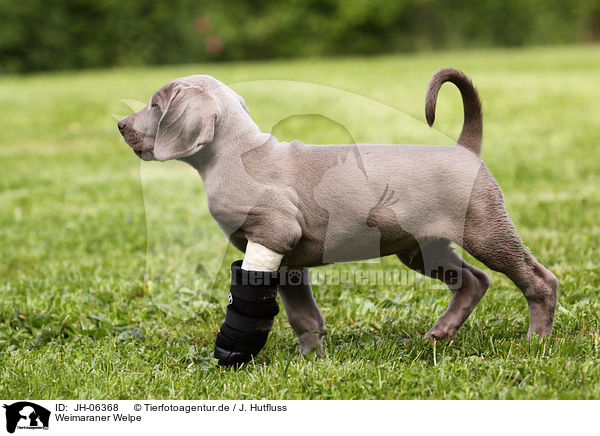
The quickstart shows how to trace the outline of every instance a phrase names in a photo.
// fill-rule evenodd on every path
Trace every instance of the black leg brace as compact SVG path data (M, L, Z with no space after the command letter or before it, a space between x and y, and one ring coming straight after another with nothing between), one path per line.
M276 301L277 285L279 278L279 272L246 271L241 269L242 261L236 261L231 266L231 286L225 321L222 325L216 337L214 356L221 366L238 366L251 360L265 345L268 335L273 325L273 319L280 310Z

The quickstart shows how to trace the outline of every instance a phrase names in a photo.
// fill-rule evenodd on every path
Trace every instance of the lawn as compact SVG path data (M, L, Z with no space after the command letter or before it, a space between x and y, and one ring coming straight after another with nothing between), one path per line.
M600 46L432 53L375 57L135 68L0 77L0 398L126 399L141 398L198 399L524 399L543 398L600 399L600 273L598 241L600 236L600 123ZM215 335L224 316L228 290L228 264L242 256L227 243L208 213L200 178L183 163L141 163L119 137L114 114L128 114L123 98L147 102L152 93L170 79L190 74L210 74L228 84L244 96L254 118L264 131L272 131L281 139L297 138L309 143L361 141L374 142L452 144L462 125L462 105L457 91L447 84L440 94L435 130L426 128L423 112L425 89L432 72L449 65L466 71L479 89L484 111L484 160L502 187L510 214L524 240L538 259L558 276L560 284L554 334L549 340L527 339L528 307L520 292L506 277L488 270L493 284L454 341L430 346L422 337L445 309L451 295L426 278L403 287L356 285L345 282L316 285L313 291L329 327L322 358L299 358L296 340L282 309L266 347L248 368L236 372L217 368L211 354ZM391 256L380 263L339 264L323 268L323 272L402 268Z

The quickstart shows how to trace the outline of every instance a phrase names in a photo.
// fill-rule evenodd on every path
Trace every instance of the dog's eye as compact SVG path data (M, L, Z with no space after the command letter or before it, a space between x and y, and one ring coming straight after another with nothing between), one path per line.
M152 103L151 106L153 108L157 108L160 106L156 103Z

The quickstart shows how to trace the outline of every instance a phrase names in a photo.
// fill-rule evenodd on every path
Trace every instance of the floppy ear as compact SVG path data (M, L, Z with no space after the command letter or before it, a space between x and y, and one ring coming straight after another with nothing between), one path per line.
M213 140L218 108L213 98L204 91L194 87L178 85L173 87L169 102L159 122L153 151L156 159L161 161L189 156L197 152Z

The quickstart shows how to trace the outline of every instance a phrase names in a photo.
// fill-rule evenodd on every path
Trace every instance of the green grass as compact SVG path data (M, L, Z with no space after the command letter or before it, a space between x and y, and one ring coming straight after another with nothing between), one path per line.
M566 47L537 49L431 53L419 55L184 66L60 73L0 78L0 398L127 398L417 399L600 398L599 310L600 134L600 47ZM252 83L233 85L244 97L257 123L266 131L274 130L281 139L299 138L308 142L348 142L348 136L361 141L450 144L462 124L462 107L457 91L448 85L441 91L435 132L424 126L423 108L426 85L434 70L449 65L465 70L478 86L484 106L484 159L503 189L509 211L524 241L542 263L559 277L560 287L554 334L550 340L527 339L527 309L525 299L507 278L491 271L492 287L452 343L429 346L421 338L446 308L450 292L434 288L428 279L402 288L336 285L314 287L329 330L322 359L299 358L295 337L282 312L264 350L248 369L235 372L217 368L211 354L214 337L225 313L228 263L241 256L228 246L207 211L200 178L182 163L140 163L120 138L112 114L128 112L119 100L127 98L147 101L152 92L172 78L195 73L210 74L227 83L272 79L296 81L330 86ZM332 265L324 270L375 269L378 263ZM398 268L398 261L386 257L383 267ZM294 113L317 114L283 120Z

